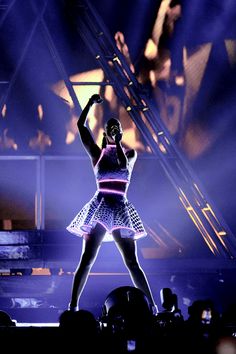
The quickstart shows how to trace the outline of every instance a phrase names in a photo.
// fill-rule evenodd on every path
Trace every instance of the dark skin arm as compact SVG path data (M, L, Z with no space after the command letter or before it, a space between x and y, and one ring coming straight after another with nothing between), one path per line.
M133 162L134 163L137 158L137 152L133 149L131 149L127 151L126 154L127 158L129 162Z
M118 162L121 168L123 169L127 167L128 161L127 155L125 154L121 145L121 141L122 135L123 134L120 133L116 134L115 139L115 140L117 152L117 156Z
M80 134L81 140L93 163L93 165L95 165L100 157L101 151L100 147L96 144L92 135L90 131L86 126L87 115L88 115L90 109L94 103L100 103L103 101L102 100L98 94L93 94L95 95L92 95L88 102L82 111L78 120L77 125Z
M122 135L123 134L119 133L115 135L115 140L117 151L117 156L118 162L121 168L127 168L128 163L136 160L137 156L137 154L135 150L133 149L131 149L125 152L124 151L122 147L121 142Z
M86 126L86 122L88 114L90 109L94 103L102 103L102 98L97 94L93 94L90 98L86 105L82 111L78 120L77 124L81 139L82 142L86 150L91 158L94 166L97 162L101 154L101 148L96 144L90 131ZM120 131L115 137L115 141L117 150L117 157L119 165L122 169L127 168L128 162L136 159L137 155L134 149L129 150L125 153L123 149L121 144L122 134Z

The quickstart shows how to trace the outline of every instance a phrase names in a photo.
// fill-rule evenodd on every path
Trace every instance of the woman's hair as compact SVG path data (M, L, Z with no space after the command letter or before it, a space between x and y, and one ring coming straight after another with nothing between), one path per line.
M106 123L105 126L105 130L108 131L110 127L114 126L115 125L119 125L117 126L121 127L120 121L118 119L114 118L110 118Z

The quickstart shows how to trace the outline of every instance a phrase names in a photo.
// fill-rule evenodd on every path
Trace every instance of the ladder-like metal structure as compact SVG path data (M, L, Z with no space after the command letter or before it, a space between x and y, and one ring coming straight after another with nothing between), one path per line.
M100 16L96 10L89 1L77 1L74 10L77 9L78 15L77 29L79 33L104 72L106 77L113 85L114 91L136 125L141 135L154 154L157 155L165 172L178 194L180 201L213 254L218 257L223 257L227 259L234 259L236 256L236 243L235 236L230 229L221 215L216 209L191 167L180 152L173 139L160 117L156 108L147 96L144 89L135 76L125 58L117 47L115 41L111 36Z
M14 84L15 83L20 70L27 53L33 37L44 14L47 6L48 0L46 0L42 3L42 7L37 12L35 16L35 21L33 21L29 30L22 44L22 50L16 61L15 67L13 68L9 78L6 80L2 80L0 77L0 113L3 112L5 106L7 102ZM38 171L36 179L36 193L35 200L36 198L35 209L35 225L37 230L40 230L41 226L41 189L40 166L40 164L37 160L37 171ZM0 28L1 29L10 14L14 9L14 6L17 2L17 0L10 0L9 3L1 7ZM4 129L3 119L1 123ZM0 125L0 134L2 128ZM33 4L30 2L31 6Z
M35 20L34 20L22 46L22 50L18 58L8 81L0 79L0 89L3 85L3 89L0 92L0 112L2 112L11 92L13 86L16 80L27 53L36 30L41 30L46 44L48 48L54 63L61 77L64 81L66 87L73 102L77 115L82 110L74 90L73 84L70 80L64 66L44 18L45 13L47 8L48 0L44 0L39 6L34 0L30 0L29 4L35 16ZM35 224L37 230L43 230L45 226L45 217L44 213L45 207L44 203L45 199L45 185L44 181L45 165L45 161L40 155L37 160L37 179L36 184L37 188L36 195L35 215L36 213ZM3 13L0 19L0 30L10 13L10 11L14 9L14 6L17 2L17 0L12 0L6 5L4 5L1 9Z
M33 37L46 9L48 0L47 0L45 1L44 1L43 5L37 13L35 20L32 24L27 36L26 35L25 41L22 45L22 51L18 59L14 69L9 80L1 80L1 77L0 80L0 87L3 86L3 90L1 90L2 92L0 99L0 112L2 112L4 105L6 102L8 98L12 88L16 80L18 74L26 55ZM16 0L12 0L7 6L2 8L3 14L0 19L0 29L2 28L1 27L4 23L9 15L16 2Z

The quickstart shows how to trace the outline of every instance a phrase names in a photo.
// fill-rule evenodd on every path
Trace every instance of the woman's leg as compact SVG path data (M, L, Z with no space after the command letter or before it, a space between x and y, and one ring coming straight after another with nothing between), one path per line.
M92 229L91 233L84 237L83 242L83 246L80 261L78 266L76 269L73 280L72 286L71 301L68 308L72 310L77 308L79 299L86 283L90 271L95 261L100 247L106 231L102 225L98 224Z
M119 250L121 254L125 264L130 274L133 284L138 288L142 290L147 297L150 302L151 306L155 306L157 311L157 308L146 277L139 263L137 255L137 250L136 243L133 239L129 238L121 238L119 229L113 232L113 237Z

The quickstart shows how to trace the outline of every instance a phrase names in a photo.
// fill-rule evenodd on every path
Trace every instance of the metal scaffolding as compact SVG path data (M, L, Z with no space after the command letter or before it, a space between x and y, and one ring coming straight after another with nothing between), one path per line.
M159 158L162 166L167 176L173 185L178 195L180 201L209 248L214 255L225 258L234 259L236 255L236 249L235 236L232 232L220 213L213 204L191 167L179 150L175 142L160 117L156 108L150 100L141 84L138 81L131 69L126 59L117 47L114 39L112 38L101 17L89 1L77 1L75 8L78 12L77 30L104 72L107 79L111 83L116 94L134 122L147 144L155 155Z

